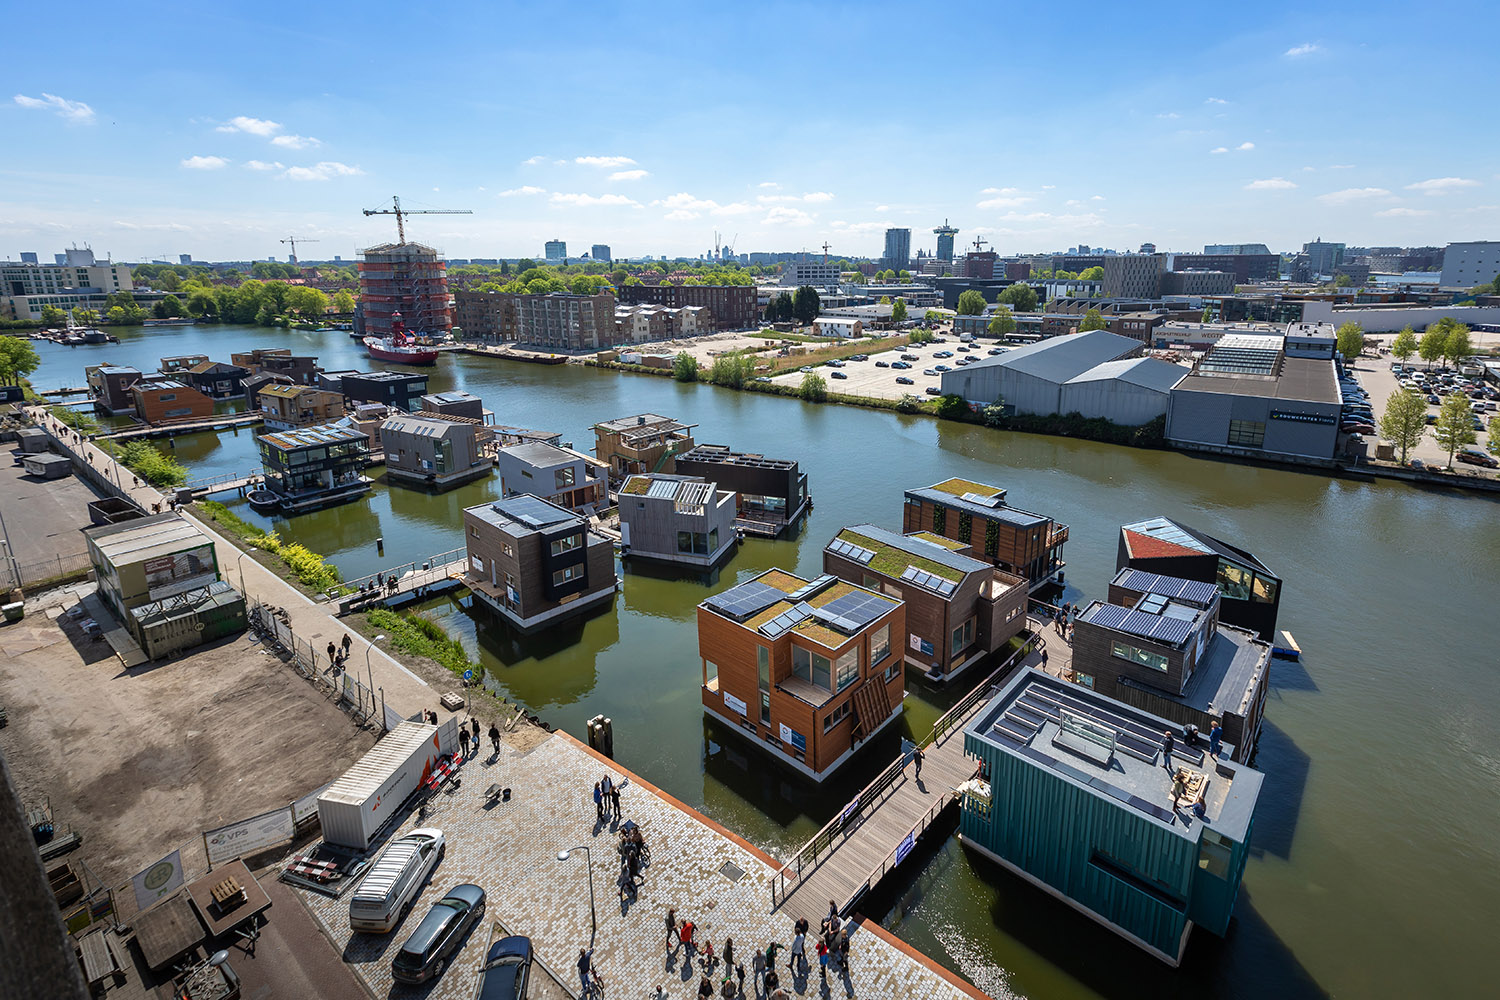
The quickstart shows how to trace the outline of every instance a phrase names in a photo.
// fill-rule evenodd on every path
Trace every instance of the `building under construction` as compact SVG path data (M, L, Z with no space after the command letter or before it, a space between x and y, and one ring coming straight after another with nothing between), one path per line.
M392 332L392 316L399 311L407 329L415 333L439 337L445 336L451 331L453 315L453 298L449 292L445 264L435 249L421 244L403 242L372 247L363 251L360 266L360 294L364 333L378 337L389 336Z

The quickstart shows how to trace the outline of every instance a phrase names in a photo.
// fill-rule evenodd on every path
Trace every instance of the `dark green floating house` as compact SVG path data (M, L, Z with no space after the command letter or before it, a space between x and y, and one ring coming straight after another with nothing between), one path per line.
M371 489L371 482L361 471L369 460L369 439L363 431L334 423L262 434L256 437L264 470L264 487L284 514L296 514L359 498ZM253 492L249 499L254 506L258 498Z
M965 752L981 761L980 776L963 787L961 830L962 842L1175 967L1196 924L1222 937L1229 926L1246 860L1262 773L1231 761L1227 743L1216 761L1201 738L1189 746L1180 726L1031 668L1018 673L964 731ZM1170 759L1163 757L1166 732L1174 734ZM1203 817L1198 819L1192 805L1202 794ZM1174 786L1183 793L1174 809Z

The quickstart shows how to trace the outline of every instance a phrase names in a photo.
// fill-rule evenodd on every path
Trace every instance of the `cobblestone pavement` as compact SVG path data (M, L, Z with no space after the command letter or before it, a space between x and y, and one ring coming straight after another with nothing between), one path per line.
M589 864L580 851L561 863L556 853L582 845L590 847L598 923L594 959L611 997L646 997L660 983L673 999L695 996L699 977L680 950L666 953L663 918L669 906L697 926L698 941L711 940L716 953L722 953L726 936L734 937L737 961L747 966L746 997L753 997L749 959L773 939L789 946L793 933L789 920L771 912L772 860L687 809L605 763L566 734L556 734L528 753L506 750L497 762L478 756L463 766L459 791L438 797L425 823L445 831L447 853L405 921L388 935L350 934L346 901L304 892L303 899L343 953L344 959L376 997L470 998L492 919L502 921L512 933L529 935L540 958L577 990L576 960L590 939ZM851 936L851 979L830 975L826 990L820 981L815 956L809 976L789 976L782 954L782 985L798 996L932 1000L984 996L896 945L886 932L862 923ZM439 982L414 989L394 985L389 962L431 904L451 886L473 880L488 892L486 923L472 934ZM622 898L617 890L617 824L596 821L591 789L607 772L616 783L626 778L621 797L623 818L639 823L653 856L637 899ZM495 782L512 788L511 801L486 803L484 790ZM415 815L402 824L402 833L417 826Z

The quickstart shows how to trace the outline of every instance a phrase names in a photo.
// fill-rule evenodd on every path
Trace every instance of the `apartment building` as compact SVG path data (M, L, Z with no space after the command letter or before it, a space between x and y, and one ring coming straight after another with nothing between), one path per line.
M621 304L651 304L675 308L699 308L708 310L699 321L701 328L717 331L756 328L760 315L756 287L752 285L681 285L663 283L658 285L625 285L617 290Z
M1160 297L1162 276L1166 269L1167 255L1157 254L1121 254L1103 256L1102 261L1103 274L1102 293L1106 298L1128 297L1152 300Z

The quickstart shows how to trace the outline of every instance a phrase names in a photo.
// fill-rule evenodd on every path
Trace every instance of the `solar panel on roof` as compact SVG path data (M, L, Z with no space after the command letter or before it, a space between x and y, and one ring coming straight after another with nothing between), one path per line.
M813 609L805 603L800 603L792 608L776 616L772 620L761 625L757 631L769 638L776 638L784 632L812 615Z
M742 620L765 609L788 596L784 592L759 581L750 581L731 588L704 601L705 605L732 617Z
M1089 615L1086 620L1093 624L1172 645L1182 643L1192 633L1192 622L1146 613L1113 605L1099 605Z
M497 511L534 529L538 529L572 519L575 515L561 510L536 497L523 495L496 502L493 506Z
M1137 592L1162 595L1169 598L1177 598L1191 602L1206 605L1212 602L1218 590L1214 584L1155 574L1136 569L1126 568L1117 579L1118 586Z
M849 632L857 631L892 610L896 606L894 601L863 591L855 591L838 598L813 612L819 619L828 622L836 627Z
M821 591L837 581L837 577L830 574L822 574L788 595L788 600L801 601Z
M874 552L844 539L836 538L829 545L828 550L862 564L868 564L875 554Z
M649 487L646 496L654 498L673 498L677 494L678 482L670 480L654 480Z
M1003 501L1002 497L998 495L987 496L969 492L961 494L961 499L983 506L990 507L999 507Z

